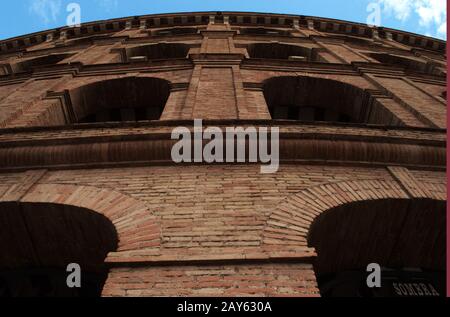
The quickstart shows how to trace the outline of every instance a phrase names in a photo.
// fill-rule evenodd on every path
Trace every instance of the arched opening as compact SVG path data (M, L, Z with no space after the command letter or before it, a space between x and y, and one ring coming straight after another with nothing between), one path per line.
M0 64L0 76L5 76L10 74L11 72L11 68L10 64Z
M58 64L64 60L74 55L75 54L69 53L65 53L63 54L53 54L34 58L21 61L11 66L12 70L16 73L30 71L35 67L40 67Z
M166 43L159 43L161 44L156 44L139 46L128 48L126 50L127 61L144 61L148 60L169 59L179 59L186 58L188 54L190 49L189 45L184 44Z
M348 45L366 48L369 47L379 47L381 44L378 43L373 40L368 38L351 36L335 34L329 35L331 39L332 38L344 41Z
M87 36L76 38L70 39L63 43L67 46L76 46L93 45L95 41L100 40L106 40L110 39L110 35L89 35L91 36Z
M275 29L269 28L264 28L260 27L258 28L241 28L240 30L240 34L245 35L259 35L278 36L289 36L291 32L284 30Z
M186 35L199 33L197 28L189 28L191 27L184 28L178 27L176 28L172 28L159 30L155 31L155 35L158 36L167 36Z
M381 199L379 200L355 202L343 205L327 211L316 218L310 228L308 239L308 245L316 249L318 256L314 264L315 271L322 296L376 297L445 296L445 274L446 252L445 244L446 230L445 224L446 210L445 202L427 199ZM375 263L381 266L381 288L368 288L367 283L367 265Z
M0 223L2 227L0 235L0 297L91 297L100 296L108 273L104 260L109 252L116 250L118 241L117 233L111 221L102 215L86 209L73 206L44 203L34 203L2 202L0 206ZM75 263L81 266L81 288L69 288L66 281L70 272L65 271L70 263Z
M70 91L71 102L76 123L82 123L109 122L132 121L159 120L161 116L170 93L170 83L164 80L155 78L133 77L127 77L118 79L96 82Z
M317 121L351 123L357 123L388 124L398 123L398 119L393 116L390 112L372 99L369 93L355 86L338 81L320 78L308 77L277 77L269 79L265 82L263 87L265 99L269 109L272 119L281 120L295 120L311 122Z
M257 43L253 44L249 44L247 50L250 58L265 59L295 60L298 61L317 61L317 56L312 49L305 47L298 46L294 45L283 44L277 43Z
M425 62L417 59L410 58L403 56L381 53L368 53L367 55L372 58L383 64L385 64L399 67L403 67L406 71L418 72L441 76L445 75L443 72L431 64Z

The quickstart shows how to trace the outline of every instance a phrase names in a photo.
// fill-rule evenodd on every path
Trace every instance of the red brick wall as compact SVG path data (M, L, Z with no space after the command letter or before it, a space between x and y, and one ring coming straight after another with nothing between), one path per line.
M121 39L79 47L56 46L54 42L45 42L27 48L21 55L31 57L56 52L76 52L74 56L56 65L24 74L0 77L0 128L10 128L0 132L0 158L6 165L0 167L0 201L59 203L87 208L104 215L115 224L120 241L118 249L108 255L106 261L111 270L103 292L104 296L189 296L319 296L313 265L317 254L307 243L309 228L316 216L333 207L354 201L388 198L446 200L446 176L441 154L446 140L445 130L446 103L442 95L446 83L443 77L417 73L382 65L363 54L370 52L388 52L416 55L419 60L430 62L430 53L392 40L334 34L311 26L285 27L293 36L256 36L239 34L239 25L202 23L198 34L149 38L147 30L127 29L112 34ZM159 161L169 143L158 137L169 135L173 127L166 120L201 119L268 120L263 123L273 126L263 92L264 80L278 76L309 76L340 81L367 91L384 110L371 115L403 127L385 129L359 126L301 125L294 123L282 127L282 132L290 136L283 144L284 153L293 161L284 162L276 174L260 174L260 167L255 165L215 165L175 166ZM163 124L124 125L77 128L69 127L63 111L70 104L66 97L78 87L98 81L135 76L160 78L170 82L172 90L162 116ZM273 41L314 49L326 63L250 60L246 58L246 44ZM122 63L118 51L127 47L160 42L188 43L191 47L189 59L156 61L149 63ZM13 65L24 58L19 54L5 55L1 62ZM126 143L126 137L149 137L133 144ZM327 138L326 142L316 142L319 136ZM299 149L307 149L308 153L294 153ZM36 166L36 162L45 162L46 166ZM56 125L64 126L53 129L44 128ZM328 163L326 158L338 158ZM144 154L148 160L140 162Z

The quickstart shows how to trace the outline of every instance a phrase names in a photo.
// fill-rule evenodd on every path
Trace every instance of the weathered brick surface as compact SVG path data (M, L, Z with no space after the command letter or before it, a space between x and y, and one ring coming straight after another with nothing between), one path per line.
M91 30L64 40L58 32L49 31L21 52L6 54L4 46L0 45L0 112L0 133L0 202L37 203L85 208L106 217L115 227L119 241L117 249L110 252L104 261L110 270L103 296L319 296L314 264L319 256L308 240L313 222L328 212L358 203L429 200L441 202L446 200L445 146L446 138L446 84L444 75L446 63L440 42L430 40L426 49L409 45L404 33L395 33L393 41L384 35L379 38L364 26L299 17L280 16L264 19L272 34L243 34L242 29L257 25L257 17L252 14L248 22L244 14L216 16L217 23L208 23L209 14L185 14L175 21L172 16L143 19L144 24L123 20L105 33ZM171 132L175 126L184 125L192 129L192 119L214 119L209 126L279 126L282 136L280 145L282 165L276 174L260 174L260 165L175 165L170 162ZM349 85L374 105L366 121L383 125L378 127L351 124L282 122L272 121L264 91L268 79L287 76L296 77L304 76L337 81ZM77 125L69 114L82 104L79 89L86 85L126 77L152 77L169 81L171 91L159 122ZM124 62L120 54L130 48L163 42L189 45L189 55L182 59ZM301 48L316 60L278 60L249 58L248 44L275 43ZM75 54L53 65L43 65L20 74L10 75L5 72L22 61L53 54L71 53ZM380 63L370 53L399 55L423 65L434 65L433 73ZM195 33L170 35L171 28L180 23L197 29ZM74 46L72 40L97 35ZM161 29L170 33L158 35Z
M356 177L364 179L384 179L390 176L385 169L338 168L309 166L304 167L290 166L283 166L279 172L274 175L259 174L259 166L247 167L243 166L209 167L157 167L86 171L71 171L50 173L41 181L45 183L63 183L105 187L108 186L146 202L151 210L161 217L163 231L162 244L168 248L195 248L206 250L210 247L249 246L259 246L261 241L261 232L265 226L267 214L271 212L283 198L291 193L295 193L306 187L323 183L344 181Z
M243 296L248 297L283 296L288 297L311 296L318 296L318 290L311 264L241 264L239 265L212 265L208 266L202 265L189 266L157 267L125 269L119 268L112 270L105 286L103 296L165 296L169 297L178 296L219 297L236 297Z

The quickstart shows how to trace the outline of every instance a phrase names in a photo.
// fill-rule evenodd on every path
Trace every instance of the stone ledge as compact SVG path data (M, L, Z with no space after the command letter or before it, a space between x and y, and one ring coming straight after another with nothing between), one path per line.
M310 263L317 255L313 248L303 247L295 247L287 248L279 246L276 251L272 246L264 246L266 247L241 249L235 248L228 250L220 250L210 251L206 254L192 251L192 254L181 254L175 251L170 251L155 249L119 252L111 252L104 262L111 266L150 265L156 266L161 265L176 265L185 264L183 265L214 263L242 263L255 262L253 263L268 262L272 263L279 262L301 262Z

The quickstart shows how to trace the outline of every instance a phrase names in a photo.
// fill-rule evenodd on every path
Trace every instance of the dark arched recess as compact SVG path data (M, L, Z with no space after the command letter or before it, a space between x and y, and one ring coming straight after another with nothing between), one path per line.
M338 81L329 79L303 76L299 77L292 77L288 76L271 78L265 81L263 87L265 99L269 109L272 119L280 120L319 121L350 123L365 123L389 125L402 125L399 119L388 110L372 98L369 92L353 85Z
M371 296L375 297L406 296L436 296L445 294L445 272L446 254L445 229L446 202L429 199L381 199L376 200L353 202L328 210L315 219L309 230L308 244L316 249L318 256L314 264L315 270L322 296ZM379 264L382 269L381 280L381 288L370 289L367 285L367 266L372 263Z
M0 205L0 269L0 297L45 297L100 296L107 277L108 271L104 261L108 253L117 249L118 239L115 227L111 221L104 216L90 210L74 206L45 203L34 203L4 202ZM66 281L68 275L67 266L72 263L77 263L81 268L81 288L68 288Z
M318 61L318 57L315 53L313 49L305 47L294 45L275 43L255 43L253 44L249 44L247 48L248 54L250 58L263 59L297 60L310 61Z
M138 77L127 77L123 78L97 82L83 86L70 91L70 96L76 124L77 123L113 122L128 121L136 121L157 120L160 118L170 94L170 84L168 81L156 78Z
M240 34L245 35L258 35L277 36L289 36L291 32L284 30L270 28L258 27L256 28L242 28L239 30Z
M404 68L406 71L424 73L440 76L446 76L441 70L431 63L427 63L423 61L415 59L397 55L382 53L367 53L368 56L376 60L381 63L393 66L400 67Z
M176 43L161 43L159 44L155 44L138 46L129 48L126 49L126 53L127 61L133 61L133 59L144 60L172 59L179 58L179 59L187 57L190 48L189 45Z
M13 72L17 73L20 72L24 72L31 71L35 67L40 67L52 65L57 64L62 61L74 55L73 53L64 53L62 54L52 54L29 59L21 61L11 66Z

